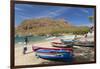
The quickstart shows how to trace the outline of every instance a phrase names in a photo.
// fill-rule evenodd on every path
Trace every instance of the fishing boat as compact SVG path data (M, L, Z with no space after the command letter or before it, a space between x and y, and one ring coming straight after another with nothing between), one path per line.
M63 48L41 48L43 47L39 48L35 50L36 54L37 57L45 59L56 60L56 59L59 60L63 60L72 61L73 59L73 55L72 51L73 53L72 48L65 48L67 49ZM34 52L34 47L32 47L33 49Z
M32 46L32 50L35 51L40 50L38 49L49 50L56 50L54 51L59 50L64 50L72 52L74 50L71 48L49 48L36 46Z
M72 43L76 46L80 46L89 47L94 47L95 46L94 41L94 32L90 32L92 33L88 32L84 37L80 39L76 42Z
M88 42L90 41L84 42L82 42L78 41L80 42L76 42L72 45L76 46L80 46L89 47L94 47L94 42Z
M52 46L54 47L65 48L72 47L71 44L65 44L61 42L51 42Z
M46 40L52 40L56 38L57 37L50 37L46 38Z
M74 41L75 40L73 40L61 39L61 42L67 45L68 46L72 46Z
M93 26L89 28L91 29L90 30L86 35L85 33L84 37L80 39L76 42L74 42L74 45L79 46L90 47L94 47L95 46L94 41L94 26Z

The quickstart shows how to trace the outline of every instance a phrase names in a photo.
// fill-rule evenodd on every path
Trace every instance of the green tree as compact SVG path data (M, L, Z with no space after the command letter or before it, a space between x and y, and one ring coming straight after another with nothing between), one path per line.
M91 23L95 22L94 21L94 16L90 16L88 17Z

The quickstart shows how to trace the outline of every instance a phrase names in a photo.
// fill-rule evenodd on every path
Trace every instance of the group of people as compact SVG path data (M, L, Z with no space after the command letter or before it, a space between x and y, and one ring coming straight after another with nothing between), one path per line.
M88 33L84 34L84 37L81 38L80 41L84 43L87 43L88 39L87 36L88 38ZM89 33L92 33L94 31L94 27L92 25L89 29ZM77 35L75 35L74 40L78 39L77 38Z

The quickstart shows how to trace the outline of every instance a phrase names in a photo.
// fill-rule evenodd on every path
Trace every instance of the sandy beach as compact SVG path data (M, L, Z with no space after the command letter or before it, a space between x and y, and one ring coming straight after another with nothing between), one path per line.
M36 65L50 62L52 61L41 59L42 58L38 58L35 56L35 52L32 51L32 46L34 45L35 46L44 47L51 48L52 47L51 42L51 41L46 41L44 42L32 43L32 42L27 45L28 48L27 52L28 53L24 55L23 52L23 44L15 44L15 66L24 65ZM79 47L75 46L74 46L73 50L75 61L76 63L76 61L79 62L83 62L94 61L94 48ZM53 41L61 42L60 41L59 39L56 39L52 40Z
M51 41L44 41L46 42L34 43L30 43L26 46L28 47L27 54L24 55L23 52L23 46L22 45L24 44L16 44L15 47L15 63L16 67L18 65L30 65L41 64L41 63L46 61L46 62L49 60L40 59L35 56L35 52L32 51L32 47L33 45L36 46L43 47L52 48ZM55 40L58 41L60 40ZM54 39L53 41L55 41Z
M95 11L94 7L82 7L63 6L47 5L46 4L43 6L39 4L34 4L30 5L26 3L23 5L15 3L17 4L14 6L15 10L16 11L14 11L16 15L14 17L16 18L13 20L14 26L14 56L15 66L26 65L42 65L48 64L46 65L60 64L60 65L64 63L65 64L84 63L95 61L95 44L95 32L95 17L94 13ZM48 48L60 48L60 49L55 50L55 49L44 50ZM88 13L83 11L80 10L84 10L89 12ZM35 49L33 52L32 48L35 48ZM67 48L66 50L61 48ZM71 48L69 51L68 48ZM38 49L36 49L37 46ZM36 6L34 7L31 6ZM41 13L39 12L42 11ZM40 48L43 47L42 49ZM70 7L70 9L68 8ZM56 16L55 14L56 12ZM22 13L22 17L21 15ZM19 9L16 9L17 8ZM20 9L22 10L19 10ZM12 43L13 45L13 42ZM59 43L60 42L62 43Z

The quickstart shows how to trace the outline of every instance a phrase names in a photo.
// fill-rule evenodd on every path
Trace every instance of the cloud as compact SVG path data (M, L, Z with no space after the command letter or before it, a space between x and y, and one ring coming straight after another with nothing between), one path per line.
M26 16L22 15L20 15L21 18L26 19L30 19L31 17Z
M15 8L15 16L17 16L22 19L28 19L32 16L30 15L26 15L27 13L25 15L25 11L24 13L25 9L20 7L16 5Z
M85 13L86 15L90 13L89 12L87 9L80 8L79 10L84 13L84 14L75 13L71 13L76 16L74 17L78 16L76 17L83 17L84 15Z
M15 11L22 11L22 9L18 7L15 6Z
M74 17L82 17L83 15L76 13L72 14L76 16Z
M83 22L82 24L75 25L78 26L86 26L90 27L94 25L90 23L88 23L84 24Z
M88 10L84 9L79 9L86 14L90 13L89 12Z
M62 13L65 9L66 8L62 9L59 9L55 11L52 11L48 14L51 15L56 16L61 14L61 11Z
M51 10L45 11L38 16L36 16L36 18L40 18L47 17L55 17L60 15L69 9L67 8L60 8L56 10Z
M24 14L26 13L24 11L27 9L23 8L22 9L22 5L20 8L17 4L15 7L15 11L17 11L17 16L19 16L19 17L24 19L35 18L45 18L49 17L53 18L58 16L64 13L65 12L66 12L72 7L62 7L58 8L60 7L54 8L50 9L52 8L49 9L49 8L45 10L40 11L42 12L36 11L40 13L37 14L36 12L36 14L32 13L33 14L28 13ZM27 8L34 7L36 7L34 5L30 6L30 5L25 6L27 5L23 6L25 7L29 7ZM35 9L31 8L34 9L32 11Z
M66 10L66 12L69 11L70 8L69 7L67 8L63 7L65 8L61 8L55 11L50 13L51 14L55 15L59 15L65 12Z

